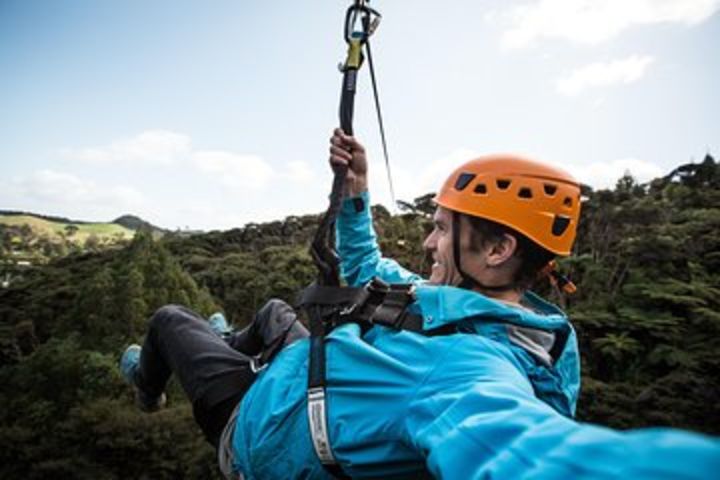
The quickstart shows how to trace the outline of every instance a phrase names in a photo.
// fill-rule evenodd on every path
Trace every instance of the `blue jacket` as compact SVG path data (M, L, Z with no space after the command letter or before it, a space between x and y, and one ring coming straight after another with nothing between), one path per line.
M421 478L425 476L453 479L499 479L638 478L705 478L720 470L720 441L703 436L669 429L653 429L622 432L572 421L579 384L579 363L574 333L562 311L531 294L524 299L530 310L516 309L468 290L423 284L423 279L380 255L365 193L359 201L345 200L338 224L338 244L344 277L350 285L362 285L376 275L389 282L417 283L418 300L410 308L423 316L426 329L454 323L462 333L432 337L377 326L361 337L359 327L351 324L333 330L327 343L328 417L331 446L344 471L354 478ZM233 436L234 468L249 479L330 478L316 457L309 432L306 411L308 340L303 340L284 349L260 375L241 403ZM554 341L563 341L564 348L551 359L549 353Z

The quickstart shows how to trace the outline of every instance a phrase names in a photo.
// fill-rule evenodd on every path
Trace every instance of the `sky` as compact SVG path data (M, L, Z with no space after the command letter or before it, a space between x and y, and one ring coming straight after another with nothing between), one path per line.
M341 76L337 66L346 57L342 26L349 0L214 0L210 2L182 0L0 0L0 209L29 211L87 221L110 221L123 214L135 214L165 229L225 229L325 210L332 178L327 161L328 140L337 121ZM642 182L668 173L676 166L720 153L720 0L454 0L449 2L372 0L384 17L371 41L397 199L408 201L437 189L452 169L472 157L493 152L519 152L560 166L594 188L610 187L627 171ZM355 132L369 152L371 201L392 207L368 73L366 67L361 71L355 110Z

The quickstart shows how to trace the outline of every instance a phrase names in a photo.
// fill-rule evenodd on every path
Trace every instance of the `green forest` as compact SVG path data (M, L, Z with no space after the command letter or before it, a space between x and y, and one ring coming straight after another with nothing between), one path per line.
M168 232L161 237L141 227L131 240L120 239L107 248L45 249L47 261L15 273L12 281L0 288L0 478L7 479L145 479L220 478L214 453L193 422L190 406L177 384L170 385L168 408L149 416L135 409L132 390L124 384L116 364L125 345L142 340L148 316L167 303L185 304L206 316L222 310L237 328L244 326L263 303L274 296L293 303L296 293L313 280L316 272L307 252L319 215L309 215L230 230L190 235ZM560 269L579 287L576 294L564 298L548 284L538 284L538 291L566 308L578 332L582 357L583 381L577 418L622 429L649 426L671 426L720 435L720 165L709 154L702 162L683 165L666 176L641 185L626 174L613 189L586 191L579 236L573 255L560 263ZM421 247L433 207L431 194L400 204L401 212L393 215L381 206L372 207L383 252L411 269L427 273L429 265ZM0 224L1 258L8 258L14 241L5 241L8 227Z

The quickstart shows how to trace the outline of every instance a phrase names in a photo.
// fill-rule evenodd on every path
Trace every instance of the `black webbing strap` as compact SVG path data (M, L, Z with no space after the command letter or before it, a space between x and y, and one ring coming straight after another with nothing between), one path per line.
M323 312L326 308L315 305L306 307L311 319L310 324L310 342L308 376L307 412L311 437L315 451L320 461L330 474L337 478L343 479L348 478L336 462L330 443L327 418L326 385L326 360L325 337L330 330L333 322L324 320L324 316L333 313Z
M414 294L412 290L404 290L391 290L387 292L382 302L370 316L371 323L383 325L393 328L399 329L403 329L403 321L406 316L406 308L414 299Z
M335 459L330 442L328 425L326 359L326 337L336 327L349 323L358 323L364 332L375 324L397 329L410 329L421 333L423 324L421 316L407 314L407 307L415 300L414 287L410 285L389 285L376 277L364 288L338 287L319 285L312 285L301 292L297 304L308 312L310 329L310 341L308 375L307 412L311 437L314 449L320 461L326 470L336 478L344 479L349 478L342 470Z
M375 276L365 287L333 287L314 284L303 290L298 297L297 306L308 310L312 332L314 327L319 334L322 330L327 333L337 326L348 323L358 323L365 329L373 325L381 325L399 330L409 330L422 333L422 316L408 314L407 308L415 299L414 286L409 284L388 284ZM324 325L323 329L313 326L313 322Z
M304 308L309 305L330 306L346 306L354 304L363 303L368 295L367 289L363 287L358 288L348 287L325 286L314 284L301 291L297 303L298 306Z
M314 449L325 469L336 478L347 478L334 457L328 436L325 367L325 336L353 311L353 306L369 304L366 297L370 293L362 289L343 291L340 287L340 277L339 258L335 249L335 222L340 210L348 167L335 167L329 207L321 219L312 243L310 253L319 272L315 284L304 291L301 301L309 316L311 337L308 382L308 416ZM355 0L345 13L344 37L348 47L347 59L341 69L343 76L339 113L340 127L346 135L353 135L352 123L358 71L363 63L363 48L380 20L380 14L366 4L368 0ZM355 27L360 19L361 29Z
M353 125L354 103L357 86L357 76L364 59L363 49L368 43L368 39L376 27L381 16L377 11L366 5L367 0L355 0L346 12L344 30L344 37L348 47L347 57L341 69L343 76L339 109L339 115L340 127L346 135L353 135ZM312 242L310 252L318 271L318 284L336 286L340 286L339 263L339 258L334 248L335 223L340 209L348 166L336 166L334 170L334 175L330 198L330 205L321 219ZM358 19L360 19L361 29L357 30L355 26Z

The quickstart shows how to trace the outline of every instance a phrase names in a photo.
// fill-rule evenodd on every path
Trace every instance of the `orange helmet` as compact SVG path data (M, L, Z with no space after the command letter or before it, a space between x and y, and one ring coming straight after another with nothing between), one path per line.
M562 256L569 255L575 238L580 211L580 185L571 175L559 169L517 155L499 154L480 157L463 164L450 175L435 198L437 204L453 211L487 219L514 229L549 251Z

